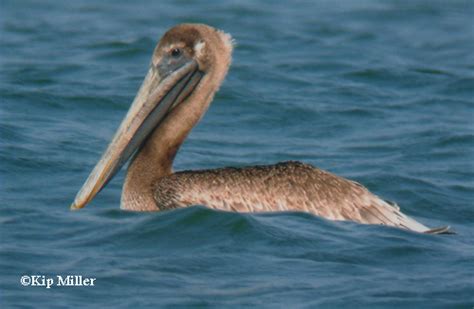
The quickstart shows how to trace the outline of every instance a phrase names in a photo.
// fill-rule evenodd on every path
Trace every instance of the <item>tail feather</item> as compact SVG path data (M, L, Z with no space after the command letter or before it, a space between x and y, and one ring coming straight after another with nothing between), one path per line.
M456 234L449 226L445 226L434 228L430 228L401 212L397 204L378 198L374 200L371 200L370 207L366 207L359 209L360 214L363 219L363 223L387 225L418 232L428 234Z
M430 229L424 232L426 234L456 234L456 232L451 229L450 226L441 226L443 227L439 227L431 229Z

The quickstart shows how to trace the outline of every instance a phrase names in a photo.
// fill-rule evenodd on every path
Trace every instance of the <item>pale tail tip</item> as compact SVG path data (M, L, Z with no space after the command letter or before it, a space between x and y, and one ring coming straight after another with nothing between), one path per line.
M442 226L444 227L440 227L434 228L424 232L424 233L429 234L456 234L456 232L452 230L450 226Z

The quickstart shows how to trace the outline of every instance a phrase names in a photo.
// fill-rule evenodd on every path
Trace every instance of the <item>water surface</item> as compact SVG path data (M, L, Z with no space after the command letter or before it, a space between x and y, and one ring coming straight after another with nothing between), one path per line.
M474 303L474 55L474 4L470 1L414 1L295 2L290 5L285 1L221 1L214 3L179 1L10 1L0 3L0 182L1 219L0 302L1 307L66 306L220 306L387 307L471 307ZM417 234L390 228L328 221L303 213L247 214L217 212L200 206L153 214L126 213L118 210L123 172L84 210L72 213L67 208L107 144L129 106L145 74L153 48L166 29L181 22L203 22L230 32L237 41L231 72L207 114L185 142L174 163L177 170L268 164L289 160L301 160L365 184L372 192L399 203L404 212L429 226L452 225L459 233L455 236L434 236ZM36 274L50 276L71 274L96 277L96 287L22 287L20 276Z

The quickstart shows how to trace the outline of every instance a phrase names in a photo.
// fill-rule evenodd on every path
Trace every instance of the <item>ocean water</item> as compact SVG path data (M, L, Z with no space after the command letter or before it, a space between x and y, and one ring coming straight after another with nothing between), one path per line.
M211 4L205 1L0 1L0 241L0 307L162 307L187 306L210 307L354 307L472 308L474 300L474 1L293 1L221 1ZM329 221L304 213L243 214L214 211L201 206L158 213L127 213L119 210L123 170L86 209L70 213L69 206L125 114L145 74L155 44L167 29L181 22L203 22L231 33L237 42L231 70L207 114L185 142L174 163L177 170L265 164L297 159L360 182L378 195L397 202L404 212L429 226L451 225L458 235L423 235L391 228ZM54 276L79 275L96 278L94 287L22 286L20 278L25 275Z

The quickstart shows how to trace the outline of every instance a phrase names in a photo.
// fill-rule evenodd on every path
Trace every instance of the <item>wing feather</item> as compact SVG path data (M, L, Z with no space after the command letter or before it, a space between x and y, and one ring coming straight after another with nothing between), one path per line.
M443 230L432 230L401 212L399 207L394 203L388 202L371 193L361 184L299 162L285 162L274 165L239 168L226 168L198 171L187 171L179 172L161 179L155 189L155 201L160 209L189 206L198 204L221 210L245 212L284 211L304 211L332 220L347 220L367 224L378 224L398 227L419 232L435 233Z

